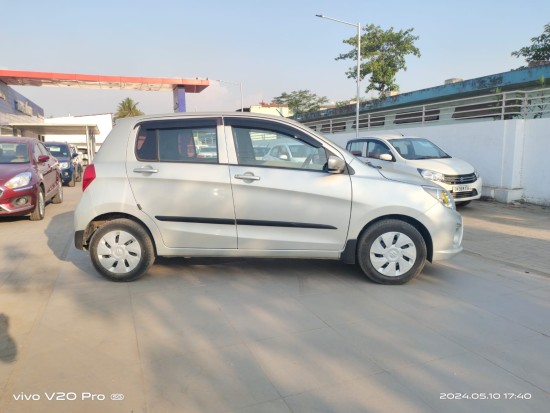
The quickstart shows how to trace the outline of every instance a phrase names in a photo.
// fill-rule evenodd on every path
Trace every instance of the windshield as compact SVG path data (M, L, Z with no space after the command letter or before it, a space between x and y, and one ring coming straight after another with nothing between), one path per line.
M28 145L16 142L0 142L0 163L26 163L30 162L29 156Z
M55 157L69 157L69 149L67 145L50 145L46 144L46 146L50 153Z
M450 158L450 156L429 140L421 138L405 138L401 139L392 139L390 142L399 154L404 158L408 160L437 159L444 158Z

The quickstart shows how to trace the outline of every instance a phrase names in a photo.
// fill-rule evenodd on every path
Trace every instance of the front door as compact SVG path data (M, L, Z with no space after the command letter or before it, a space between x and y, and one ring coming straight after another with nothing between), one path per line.
M239 249L258 250L309 250L340 251L345 247L351 210L351 180L348 174L331 174L325 169L329 152L310 136L283 126L278 127L276 122L225 119L232 136L227 137L229 147L233 143L237 159L230 165L230 174L233 190Z

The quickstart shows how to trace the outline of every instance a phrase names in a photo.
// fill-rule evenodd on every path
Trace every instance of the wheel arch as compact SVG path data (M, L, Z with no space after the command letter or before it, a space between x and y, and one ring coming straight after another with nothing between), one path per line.
M156 257L157 253L157 249L155 239L153 235L147 225L141 220L134 216L130 214L122 213L106 213L96 217L91 221L89 223L84 231L83 239L82 241L84 249L88 249L91 238L96 231L103 225L108 222L117 219L127 219L134 222L142 227L146 231L150 238Z
M378 222L391 219L398 220L405 222L411 225L417 229L423 238L426 245L427 255L426 259L430 262L432 262L433 254L433 244L431 236L427 228L419 221L409 216L396 214L391 214L378 217L367 223L360 232L354 244L354 259L357 263L358 245L357 240L361 239L362 235L371 227Z

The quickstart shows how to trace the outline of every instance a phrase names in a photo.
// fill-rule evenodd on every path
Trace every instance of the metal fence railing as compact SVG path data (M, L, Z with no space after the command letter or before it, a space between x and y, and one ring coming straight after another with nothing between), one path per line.
M394 109L365 111L359 115L359 129L368 129L378 128L382 129L402 127L406 126L488 120L529 119L550 117L550 87L527 91L510 91L420 105L413 105ZM327 133L352 132L356 127L356 119L355 114L348 113L340 115L329 113L325 116L320 111L318 119L305 120L301 122L318 132Z

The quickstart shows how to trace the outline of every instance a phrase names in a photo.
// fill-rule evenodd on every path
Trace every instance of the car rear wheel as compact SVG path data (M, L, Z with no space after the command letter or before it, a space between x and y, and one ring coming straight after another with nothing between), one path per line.
M383 284L404 284L418 275L422 270L426 262L427 250L425 240L416 228L410 224L399 220L390 219L378 222L367 229L359 239L357 256L359 265L367 277L375 282Z
M153 245L149 235L142 226L128 219L115 219L101 226L93 235L90 242L90 252L92 262L96 270L106 278L113 281L122 282L133 281L143 276L148 269L153 263L155 258Z
M30 220L33 221L38 221L43 219L45 215L45 200L44 191L39 187L36 197L36 204L35 208L31 214L30 216Z

